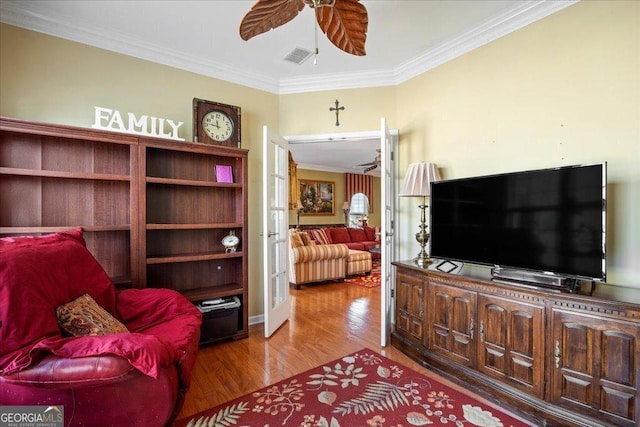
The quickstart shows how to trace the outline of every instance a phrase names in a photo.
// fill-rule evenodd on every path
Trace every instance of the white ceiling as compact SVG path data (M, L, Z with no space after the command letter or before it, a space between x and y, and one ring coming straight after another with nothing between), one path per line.
M238 30L242 18L255 2L241 0L177 1L35 0L0 0L0 21L9 24L94 46L277 94L396 85L454 58L573 4L576 0L561 1L499 0L444 0L410 1L360 0L367 8L369 21L366 47L367 55L363 57L352 56L334 47L320 30L318 36L319 54L315 65L312 57L300 65L285 61L284 57L297 47L314 51L314 18L312 9L306 7L296 18L280 27L246 41L240 38ZM357 150L361 157L348 159L352 165L371 161L375 156L375 150ZM322 144L315 143L310 157L318 159ZM331 151L330 159L343 159L348 157Z
M287 137L292 157L300 169L305 169L347 173L363 173L366 166L361 166L375 161L381 144L381 137L380 132L373 131L371 132L356 132L326 135L299 135L292 137ZM367 175L380 176L380 169L376 168L367 172Z

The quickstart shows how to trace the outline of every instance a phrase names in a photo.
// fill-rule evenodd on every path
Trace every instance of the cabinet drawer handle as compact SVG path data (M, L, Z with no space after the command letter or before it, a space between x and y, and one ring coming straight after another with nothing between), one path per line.
M469 329L469 334L471 339L475 338L474 337L474 321L475 320L471 319Z
M484 342L484 322L485 321L481 320L480 327L480 338L481 342Z
M556 340L555 345L555 350L554 355L556 368L559 368L560 366L560 360L561 356L560 349L560 345L559 340Z

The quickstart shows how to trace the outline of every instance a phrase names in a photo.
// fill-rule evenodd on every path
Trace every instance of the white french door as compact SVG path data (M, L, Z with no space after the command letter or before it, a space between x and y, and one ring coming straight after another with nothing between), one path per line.
M288 261L288 152L288 141L271 131L264 125L263 132L263 223L262 231L264 260L263 271L264 295L264 323L265 337L269 337L289 318L291 302L289 292Z
M390 342L392 317L394 302L395 277L390 262L395 259L395 240L394 233L395 215L394 158L395 139L391 134L386 124L386 119L382 117L380 134L381 142L381 225L380 232L381 252L381 346L387 346Z

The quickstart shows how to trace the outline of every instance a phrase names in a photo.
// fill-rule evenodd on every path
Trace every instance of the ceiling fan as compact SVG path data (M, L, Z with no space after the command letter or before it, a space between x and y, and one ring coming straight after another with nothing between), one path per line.
M241 38L246 41L255 36L276 28L292 20L307 5L314 9L317 23L333 44L340 49L352 55L361 56L366 55L365 47L368 24L368 16L366 8L357 0L258 0L244 17L239 30ZM318 51L316 39L316 56Z
M374 160L370 162L356 165L358 167L364 167L363 172L364 173L370 172L371 171L377 168L381 165L381 153L380 155L381 150L376 148L377 154Z

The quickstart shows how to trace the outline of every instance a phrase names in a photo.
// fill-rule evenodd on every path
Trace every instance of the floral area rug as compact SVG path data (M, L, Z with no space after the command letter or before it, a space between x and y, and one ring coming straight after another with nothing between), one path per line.
M455 390L422 375L369 349L364 349L357 352L300 374L177 422L177 427L224 426L251 426L358 427L449 425L458 427L469 426L525 426L529 425L499 410L475 400Z
M372 288L377 287L381 285L381 267L380 260L372 260L372 269L371 274L363 274L351 276L345 278L344 282L351 284L368 288Z

